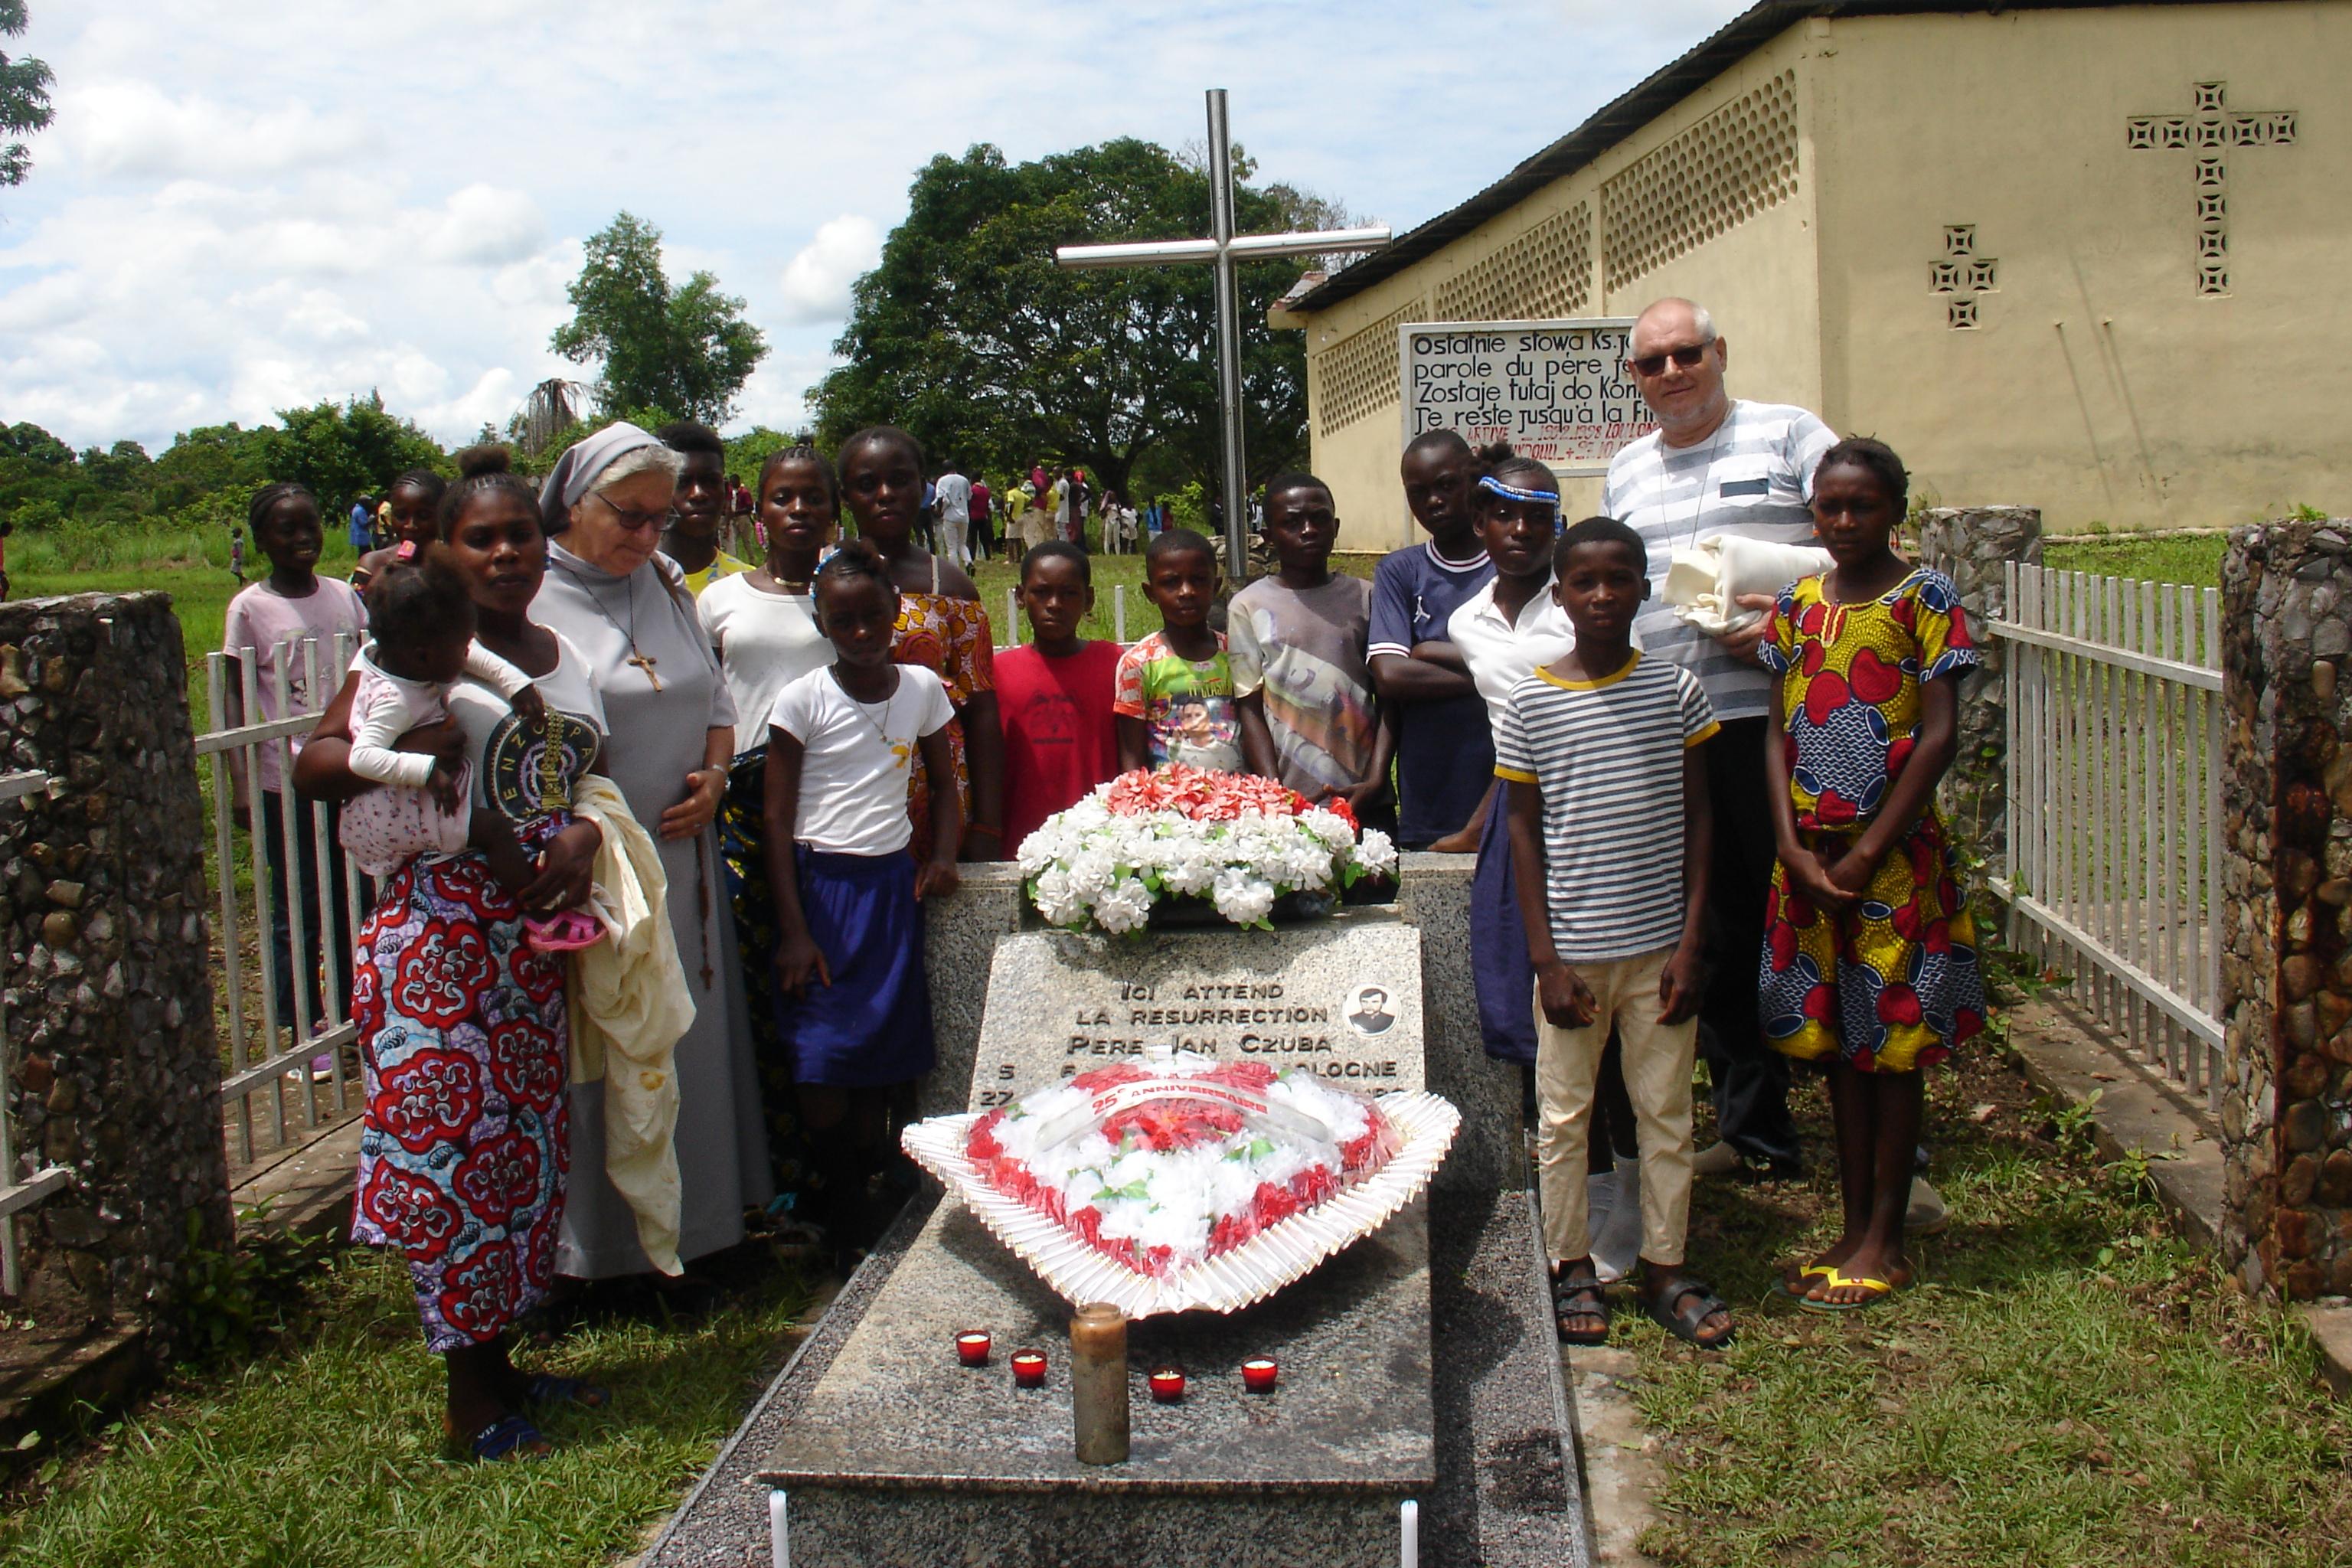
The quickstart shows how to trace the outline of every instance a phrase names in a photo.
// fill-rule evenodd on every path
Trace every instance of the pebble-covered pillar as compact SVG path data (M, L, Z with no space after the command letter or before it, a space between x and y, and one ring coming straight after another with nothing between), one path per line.
M0 771L42 771L57 780L58 793L0 806L0 922L5 925L6 1075L0 1082L14 1120L16 1145L29 1163L68 1167L72 1184L17 1216L25 1281L18 1306L47 1331L100 1322L149 1328L149 1352L160 1361L173 1352L169 1304L190 1239L190 1215L204 1246L225 1247L232 1233L207 949L198 794L180 627L163 593L0 603Z
M2039 509L2013 506L1925 509L1920 513L1918 560L1950 575L1960 593L1966 616L1985 657L1981 672L1963 682L1959 700L1959 754L1938 789L1938 805L1975 869L1968 879L1972 889L1981 889L1986 874L2006 863L2007 713L2004 676L2007 646L1990 633L1988 626L2006 614L2005 567L2011 563L2039 566L2042 557L2042 518Z
M2338 679L2352 647L2352 522L2277 522L2240 530L2222 567L2224 900L2221 978L2226 1059L2221 1116L2226 1152L2223 1258L2243 1286L2299 1300L2352 1290L2352 684Z

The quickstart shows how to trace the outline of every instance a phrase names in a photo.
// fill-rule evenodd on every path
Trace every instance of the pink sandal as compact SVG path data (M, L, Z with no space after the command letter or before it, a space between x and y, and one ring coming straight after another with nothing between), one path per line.
M572 909L550 917L525 917L523 923L527 941L534 949L544 952L573 951L592 946L604 939L605 929L600 921L583 910Z

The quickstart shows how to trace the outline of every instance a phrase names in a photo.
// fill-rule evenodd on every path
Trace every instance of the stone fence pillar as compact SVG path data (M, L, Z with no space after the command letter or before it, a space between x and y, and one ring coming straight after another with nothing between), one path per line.
M232 1237L207 945L199 798L181 632L165 594L143 593L0 603L0 771L39 770L57 781L58 794L0 805L0 924L5 924L5 1053L0 1078L20 1152L29 1163L65 1165L72 1184L17 1216L25 1283L17 1303L47 1333L73 1332L96 1325L149 1329L148 1355L160 1362L173 1352L170 1307L194 1217L203 1244L226 1248Z
M2004 674L2008 648L1988 627L2007 612L2004 568L2009 563L2041 564L2042 518L2038 509L2010 506L1925 509L1920 514L1918 559L1951 576L1959 592L1967 618L1985 654L1982 671L1964 682L1960 695L1958 758L1938 789L1938 804L1970 868L1967 879L1972 891L1981 893L1990 872L2007 864L2007 714Z
M2338 683L2352 641L2352 522L2274 522L2238 530L2222 567L2224 900L2221 981L2226 1058L2221 1115L2226 1164L2221 1247L2226 1263L2244 1287L2299 1300L2352 1290L2352 682Z

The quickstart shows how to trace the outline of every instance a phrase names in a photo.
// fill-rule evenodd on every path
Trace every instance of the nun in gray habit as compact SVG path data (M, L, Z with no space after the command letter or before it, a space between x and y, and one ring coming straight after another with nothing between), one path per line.
M690 1260L742 1240L744 1207L767 1203L772 1188L730 909L712 821L724 788L738 716L677 567L656 550L671 506L680 458L647 431L619 422L585 439L563 455L541 492L550 563L532 613L583 653L609 723L604 768L659 847L675 941L697 1017L675 1049L680 1103L676 1144L681 1181L679 1257ZM570 1184L555 1265L562 1275L594 1279L648 1271L631 1210L605 1177L602 1083L572 1088Z

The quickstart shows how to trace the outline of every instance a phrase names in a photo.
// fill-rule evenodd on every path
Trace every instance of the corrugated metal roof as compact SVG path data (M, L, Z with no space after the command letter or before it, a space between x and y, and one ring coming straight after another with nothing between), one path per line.
M2187 4L2270 4L2274 0L2143 0L2137 5L2114 5L2107 0L1761 0L1719 30L1591 116L1580 126L1514 168L1507 175L1455 207L1408 232L1387 248L1364 257L1281 307L1286 312L1303 316L1329 308L1403 270L1557 180L1574 173L1784 31L1807 18L1916 15L1989 15L2032 10L2133 9Z

